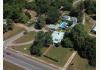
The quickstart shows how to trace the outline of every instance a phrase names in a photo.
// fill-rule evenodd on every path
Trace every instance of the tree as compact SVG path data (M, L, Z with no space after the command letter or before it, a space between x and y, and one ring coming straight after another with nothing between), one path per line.
M72 30L71 35L70 33L71 37L70 36L71 40L73 40L74 45L74 49L78 51L78 53L80 56L88 59L90 65L95 66L96 64L96 50L95 45L96 39L89 36L85 30L84 31L84 26L81 24L77 24Z
M59 18L60 13L59 12L57 8L52 6L50 6L48 10L48 17L46 21L47 24L54 24Z
M22 13L22 8L23 10L26 3L26 1L24 0L6 0L8 1L5 0L4 3L4 14L3 14L5 19L11 19L15 21L16 22L20 21L19 20L19 18Z
M70 11L72 7L73 1L74 0L61 0L60 4L61 3L60 5L63 6L63 9L61 9L65 11L66 10Z
M36 8L35 8L38 14L42 14L46 12L47 12L47 11L49 4L48 0L35 0Z
M87 33L84 28L83 24L79 23L81 24L78 24L72 29L71 34L71 38L74 42L75 47L73 48L79 50L80 50L80 49L85 43L85 38L87 35Z
M38 33L35 40L33 44L30 48L30 52L33 56L34 55L40 56L42 54L41 50L43 46L47 46L52 43L51 41L50 34L49 33L45 33L41 31L39 32Z
M64 38L61 43L62 46L66 48L73 48L73 44L71 40L68 38Z
M86 52L87 56L88 60L89 60L89 64L93 66L96 66L96 38L95 38L88 36L86 39L86 46L88 47L87 54Z
M41 52L41 44L39 44L36 40L30 48L30 53L33 55L41 56L39 55L43 54Z
M42 29L44 26L46 22L45 23L45 18L44 17L40 15L40 17L39 15L36 23L35 26L36 29Z
M47 32L46 32L44 36L45 36L45 46L47 46L51 44L52 44L52 42L51 33Z
M90 14L96 14L96 1L90 0L85 0L84 3L85 8L87 13Z
M33 2L27 2L25 6L26 10L27 9L33 10L36 9L36 4Z
M29 19L29 17L27 16L23 13L19 15L21 16L18 18L18 22L24 23L28 23L27 22Z

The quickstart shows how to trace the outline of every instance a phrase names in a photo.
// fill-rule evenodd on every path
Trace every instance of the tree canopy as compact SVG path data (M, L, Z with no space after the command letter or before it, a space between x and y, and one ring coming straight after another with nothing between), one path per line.
M33 44L30 48L30 52L33 56L34 55L40 56L42 54L41 50L44 46L47 47L48 47L48 45L52 44L51 34L48 32L45 33L40 31L40 32L37 33L37 35Z
M85 27L81 24L77 24L72 30L72 31L70 35L72 35L70 37L74 44L74 49L78 51L79 55L83 57L88 59L90 65L95 66L96 64L96 39L88 35L84 28Z

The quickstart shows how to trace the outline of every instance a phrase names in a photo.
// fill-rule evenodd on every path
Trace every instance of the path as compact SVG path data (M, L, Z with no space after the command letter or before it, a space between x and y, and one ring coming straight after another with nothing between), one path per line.
M64 65L62 70L67 70L68 67L71 62L75 56L77 52L78 51L74 51L73 53L69 58L66 64Z
M52 47L52 45L50 45L50 47L41 55L45 55Z
M30 41L22 43L12 43L11 46L20 46L29 44L33 43L34 40L33 40L31 41ZM10 46L10 45L9 44L9 46Z
M85 24L85 13L83 13L83 19L82 24Z
M96 37L96 35L89 33L90 36L95 37Z

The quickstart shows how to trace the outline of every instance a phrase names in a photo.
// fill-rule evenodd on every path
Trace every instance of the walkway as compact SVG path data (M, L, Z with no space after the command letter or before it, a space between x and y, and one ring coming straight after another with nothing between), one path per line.
M67 70L68 67L71 62L75 56L77 52L78 51L74 51L73 53L69 58L66 64L64 65L62 70Z
M20 46L29 44L33 43L34 40L33 40L31 41L30 41L22 43L12 43L11 46Z

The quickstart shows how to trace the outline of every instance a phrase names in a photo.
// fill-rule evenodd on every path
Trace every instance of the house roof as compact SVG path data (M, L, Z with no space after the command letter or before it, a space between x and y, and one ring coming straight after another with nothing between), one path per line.
M64 32L53 31L55 32L52 33L52 37L53 43L60 43L63 38L64 34Z

